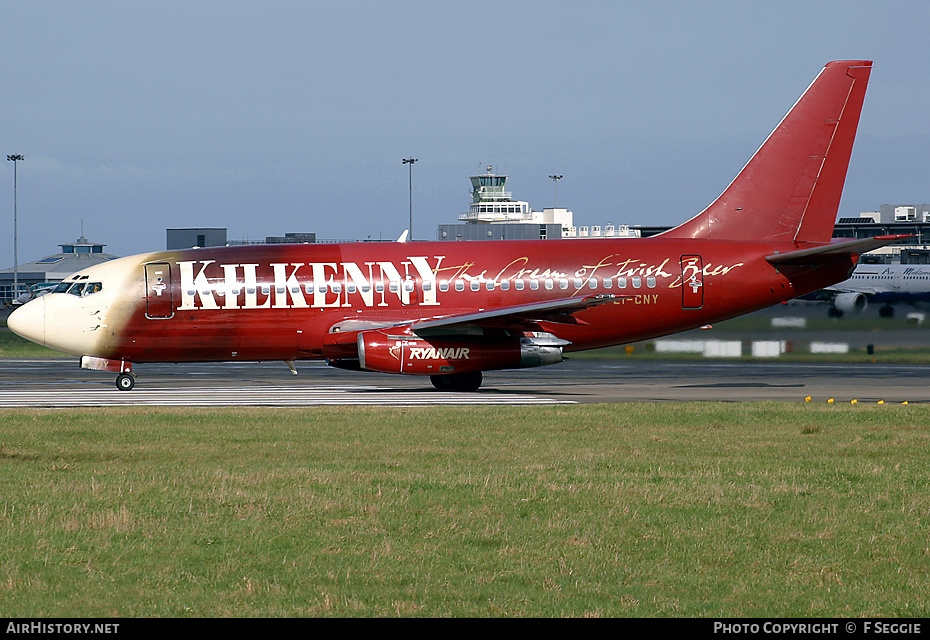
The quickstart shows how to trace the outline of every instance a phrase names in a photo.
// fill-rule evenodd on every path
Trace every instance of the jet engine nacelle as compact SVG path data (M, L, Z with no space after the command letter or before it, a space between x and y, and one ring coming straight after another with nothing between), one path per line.
M843 312L861 312L867 307L867 300L865 295L861 293L851 292L845 292L837 295L834 301L834 307Z
M357 339L360 368L376 372L418 375L443 375L492 370L536 367L562 362L562 347L569 343L548 334L531 336L491 338L423 338L413 335L397 335L381 330L359 332Z

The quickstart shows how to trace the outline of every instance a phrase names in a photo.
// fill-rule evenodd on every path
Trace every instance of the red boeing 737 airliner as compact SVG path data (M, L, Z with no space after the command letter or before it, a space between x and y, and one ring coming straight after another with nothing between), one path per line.
M848 278L861 253L884 245L898 236L839 242L831 239L871 67L871 61L831 61L723 193L703 211L680 226L652 238L541 241L401 242L388 244L276 245L189 249L123 257L68 276L53 292L29 302L9 316L8 327L24 338L79 357L82 367L117 373L116 386L123 391L134 388L134 363L283 360L294 370L295 359L324 359L333 366L370 371L429 376L437 389L476 391L482 382L482 371L541 366L560 362L566 352L617 345L674 333L750 312L818 290Z

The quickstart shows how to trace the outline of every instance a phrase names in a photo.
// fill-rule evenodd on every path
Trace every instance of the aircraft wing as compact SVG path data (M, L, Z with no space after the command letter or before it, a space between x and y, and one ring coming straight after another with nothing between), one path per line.
M783 253L772 254L765 257L768 262L775 265L814 265L821 264L833 257L855 255L859 255L902 239L911 237L911 234L894 234L856 240L834 242L821 246Z
M474 312L417 320L410 324L411 331L421 336L434 335L455 327L474 326L506 328L521 328L540 322L567 324L584 324L573 316L575 312L617 300L628 296L618 296L610 294L579 296L556 300L502 307Z
M333 325L329 330L324 343L331 348L345 348L354 349L358 334L363 331L388 329L392 328L408 330L420 337L431 337L467 333L473 328L506 329L517 331L538 331L540 322L564 324L585 324L582 320L575 318L574 313L595 306L631 297L622 295L599 294L487 309L471 312L421 318L412 321L380 320L368 320L364 321L346 320Z
M881 293L885 293L889 290L886 288L879 288L872 286L861 286L851 287L836 285L826 287L822 290L835 294L848 293L860 293L869 296L873 296Z

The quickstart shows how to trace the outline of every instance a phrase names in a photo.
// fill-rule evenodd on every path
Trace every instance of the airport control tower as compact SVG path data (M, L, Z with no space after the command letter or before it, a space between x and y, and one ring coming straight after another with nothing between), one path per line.
M472 202L468 212L460 215L459 219L468 223L486 224L508 222L522 222L532 219L532 211L528 202L511 200L511 193L505 190L508 176L493 173L493 167L489 164L485 174L470 177L472 188Z
M639 232L624 225L617 227L609 223L604 227L574 227L573 212L565 208L547 207L540 211L533 210L528 202L513 200L506 186L508 176L494 173L492 166L488 165L485 174L470 176L472 201L467 212L459 215L458 219L464 224L449 225L441 224L438 230L438 239L442 241L464 240L511 239L550 239L588 237L639 237Z

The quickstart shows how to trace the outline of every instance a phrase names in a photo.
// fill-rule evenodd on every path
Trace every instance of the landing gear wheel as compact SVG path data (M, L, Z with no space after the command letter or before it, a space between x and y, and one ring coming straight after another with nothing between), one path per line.
M456 374L430 376L431 382L436 389L446 391L457 391L472 392L478 390L482 383L483 377L480 371L471 372Z
M436 390L447 391L452 389L452 375L433 375L429 377L432 384Z
M892 305L885 305L879 308L879 316L883 318L893 318L895 310Z
M123 391L129 391L133 389L135 383L134 376L130 374L126 373L122 373L117 376L116 381L116 385L118 390Z
M479 370L474 372L470 372L454 375L453 388L458 391L470 392L477 391L481 386L483 379L482 373Z
M831 318L842 318L844 314L843 311L835 307L830 307L828 310L828 316Z

